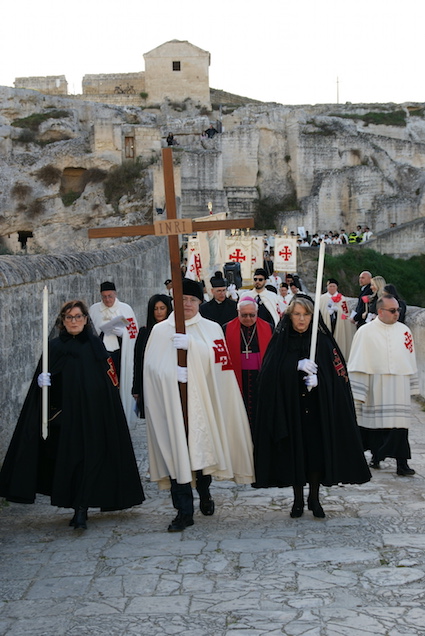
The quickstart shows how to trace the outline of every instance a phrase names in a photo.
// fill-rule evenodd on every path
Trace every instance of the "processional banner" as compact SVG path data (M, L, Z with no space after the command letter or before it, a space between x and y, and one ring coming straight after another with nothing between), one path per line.
M243 279L251 279L252 237L231 236L226 238L226 255L225 262L235 262L240 263L241 269L241 274Z
M214 230L210 231L202 232L197 233L199 247L201 266L201 276L199 280L204 280L207 291L210 292L210 278L214 275L215 271L222 270L225 259L225 230ZM218 221L226 219L226 212L209 215L194 219L196 221Z
M282 236L278 236L275 238L274 257L274 269L279 272L297 272L297 248L296 239Z
M197 235L189 237L187 250L188 256L188 262L186 274L186 277L197 281L201 280L202 273L202 269L200 252L199 243Z
M262 237L252 237L251 252L251 273L255 272L255 269L263 267L264 257L264 241Z

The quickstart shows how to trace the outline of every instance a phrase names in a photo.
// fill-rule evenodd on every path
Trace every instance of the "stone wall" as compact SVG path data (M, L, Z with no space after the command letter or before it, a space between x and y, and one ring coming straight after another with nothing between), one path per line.
M30 382L42 351L42 290L46 284L49 291L49 321L52 329L61 305L68 300L80 298L89 305L100 300L99 285L103 280L112 280L116 283L119 298L132 306L141 326L145 323L148 298L153 294L164 292L163 282L169 277L169 262L166 240L158 237L147 237L136 242L111 249L69 255L17 256L0 256L0 327L2 347L1 364L3 371L0 390L0 462L2 461Z
M137 72L133 73L105 74L87 74L83 76L82 87L84 96L109 95L113 94L120 95L138 95L140 104L140 93L145 91L145 72Z
M14 84L15 88L19 88L35 90L40 91L38 92L54 95L68 95L68 84L64 75L59 75L57 76L47 76L27 77L15 78Z

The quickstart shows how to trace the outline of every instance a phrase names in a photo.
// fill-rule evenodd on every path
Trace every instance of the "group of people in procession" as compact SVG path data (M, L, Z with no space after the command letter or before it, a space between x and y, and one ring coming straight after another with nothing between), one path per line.
M259 268L254 271L252 289L239 289L235 300L229 298L227 281L219 271L210 280L212 298L206 303L201 284L186 277L182 282L185 334L177 333L170 280L165 293L149 298L146 325L139 329L132 307L118 300L114 282L106 281L100 285L101 301L88 308L80 299L63 305L57 322L58 336L49 342L49 373L42 373L38 365L0 473L0 495L18 503L33 503L38 492L50 496L52 505L75 510L69 524L78 530L87 528L88 509L119 510L141 504L145 499L127 423L135 412L146 421L150 479L170 491L176 514L167 531L177 533L194 524L194 486L198 493L201 514L213 516L216 507L210 489L212 479L229 480L259 488L292 487L294 496L290 516L296 519L305 513L304 488L308 483L307 507L317 519L326 517L319 496L320 485L363 484L372 477L363 451L371 450L370 467L377 469L387 456L397 459L397 475L412 475L408 437L410 396L419 391L413 339L409 328L399 319L403 304L394 286L366 271L359 274L360 296L352 312L334 277L327 280L325 293L315 301L320 307L315 351L311 350L314 302L302 289L298 276L288 275L283 282L277 272ZM49 385L50 401L48 436L44 440L40 431L41 390ZM178 364L177 351L186 351L187 365Z

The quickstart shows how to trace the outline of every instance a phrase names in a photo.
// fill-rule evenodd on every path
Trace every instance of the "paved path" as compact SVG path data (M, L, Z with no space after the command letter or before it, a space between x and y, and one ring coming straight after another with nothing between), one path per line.
M194 526L177 535L165 531L174 514L168 492L158 493L156 486L148 483L144 426L133 427L132 433L148 500L142 506L123 513L90 512L87 531L76 531L68 527L70 512L50 507L47 497L40 497L34 506L8 505L0 509L0 634L10 636L125 636L129 635L252 636L276 634L290 636L412 636L425 635L425 413L415 402L413 427L410 434L413 456L411 463L418 473L409 479L395 476L395 461L388 460L367 485L323 489L323 503L327 516L325 520L314 519L309 511L300 519L290 519L291 489L255 490L226 483L212 485L217 513L209 519L196 512Z

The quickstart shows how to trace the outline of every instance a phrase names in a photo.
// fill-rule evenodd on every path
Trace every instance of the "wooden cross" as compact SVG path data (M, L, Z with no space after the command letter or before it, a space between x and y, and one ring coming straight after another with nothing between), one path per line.
M215 221L194 221L190 219L178 219L176 213L176 205L173 167L172 148L162 148L163 166L167 220L156 221L153 225L141 225L88 229L88 238L96 238L155 235L168 237L168 241L171 267L171 275L173 287L173 300L175 319L176 333L185 333L185 325L183 305L182 279L180 265L180 255L178 235L185 233L189 234L194 232L229 229L251 228L255 225L252 218ZM187 428L187 384L179 383L185 424ZM187 351L178 349L178 366L187 366Z

